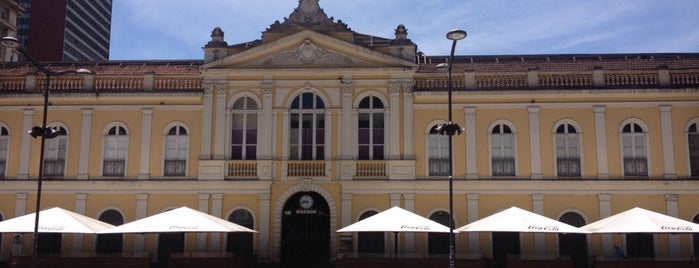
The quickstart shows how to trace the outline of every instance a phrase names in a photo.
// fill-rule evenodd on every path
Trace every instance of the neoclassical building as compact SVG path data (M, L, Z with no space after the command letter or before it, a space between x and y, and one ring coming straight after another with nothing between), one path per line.
M437 67L449 57L419 54L404 25L397 25L393 39L357 33L342 22L328 17L315 0L302 0L288 18L272 23L259 40L229 45L221 28L214 28L201 60L163 61L117 61L45 64L53 71L87 68L95 73L87 76L67 75L51 78L48 125L60 133L46 142L41 208L57 206L118 225L184 205L253 228L258 234L209 234L41 235L40 253L95 255L113 253L149 256L154 263L172 252L230 252L255 255L260 262L281 264L285 267L326 267L339 257L388 256L395 250L412 258L443 258L449 245L446 235L417 233L397 235L379 233L339 234L336 230L395 205L447 225L449 221L448 167L450 158L454 167L454 221L457 228L513 205L578 227L636 206L699 223L699 53L455 56L453 64L453 119L466 130L454 138L452 158L447 154L448 137L437 134L436 126L447 121L447 72ZM0 221L35 212L40 143L26 132L42 121L42 90L48 81L29 63L7 63L0 65ZM631 257L686 260L699 257L699 236L646 234L570 235L501 233L461 233L456 235L457 258L501 259L509 255L538 258L570 258L579 265L614 256L618 246ZM0 262L31 251L31 235L2 234Z

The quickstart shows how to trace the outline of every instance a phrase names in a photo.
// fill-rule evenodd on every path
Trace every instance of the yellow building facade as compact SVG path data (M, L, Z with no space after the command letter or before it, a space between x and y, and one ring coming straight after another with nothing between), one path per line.
M204 46L204 60L103 62L49 65L50 70L90 69L95 75L52 77L48 125L62 133L56 138L47 140L41 208L60 207L116 224L132 221L184 205L258 230L257 234L248 236L236 234L130 235L107 238L94 235L60 235L47 238L60 246L41 245L45 253L91 255L104 253L147 254L155 261L169 252L253 252L261 262L280 263L292 267L324 267L339 257L371 255L389 256L394 250L394 235L337 234L336 230L395 205L448 225L449 210L447 137L436 134L434 127L447 121L447 73L436 66L448 57L422 55L400 24L393 40L361 34L326 16L320 8L301 0L298 8L283 22L274 22L260 40L228 46L220 27L213 30L211 41ZM690 221L699 221L699 54L608 54L597 55L456 56L453 63L453 119L466 130L453 139L454 193L454 221L457 228L513 205L578 227L637 206ZM47 80L29 63L8 63L0 67L0 220L35 212L40 143L25 132L42 120L42 90ZM456 235L457 257L497 259L509 254L537 258L570 257L580 264L615 256L615 245L631 256L654 259L692 259L699 255L699 238L695 235L583 235L572 238L549 234L521 234L461 233ZM445 255L445 236L418 233L397 235L398 252L411 257L437 257ZM0 262L31 251L31 235L2 234Z

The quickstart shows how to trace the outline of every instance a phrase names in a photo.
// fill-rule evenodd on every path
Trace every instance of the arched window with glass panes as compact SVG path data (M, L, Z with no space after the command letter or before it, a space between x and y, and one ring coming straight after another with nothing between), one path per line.
M505 123L501 122L493 126L490 131L490 142L491 168L492 176L516 176L515 153L515 139L511 126Z
M635 177L642 176L648 176L648 162L646 148L646 133L638 121L633 121L623 125L621 132L621 145L623 161L623 168L624 176L631 176Z
M180 125L169 127L165 140L165 149L164 168L163 172L165 177L174 176L185 176L187 169L187 162L189 151L189 134L186 128Z
M231 152L229 157L233 160L255 160L257 156L257 137L258 105L250 96L243 96L235 101L232 108Z
M289 160L321 160L325 159L325 105L322 99L314 93L306 92L296 97L292 102L289 113L290 120L289 139Z
M693 122L688 126L686 133L687 139L687 143L689 155L690 176L694 178L699 177L699 122ZM694 121L699 121L698 119Z
M5 178L6 174L8 158L9 150L9 145L10 137L9 130L4 126L0 126L0 179L1 179Z
M556 175L560 177L580 177L581 175L580 140L580 135L575 126L568 122L563 122L557 126L554 135L556 162Z
M449 163L449 152L448 145L450 136L440 134L437 130L438 125L440 124L436 124L432 127L431 127L427 137L428 137L427 143L428 149L428 156L429 176L449 176Z
M63 126L49 126L53 129L58 132L58 136L46 140L44 159L43 176L52 177L61 177L65 175L66 161L67 154L68 132Z
M369 96L362 99L358 108L358 160L383 160L385 151L384 110L383 102L377 97L373 96Z
M126 161L128 144L129 138L127 130L123 125L116 125L109 128L105 134L104 139L105 149L104 147L103 168L103 176L112 177L124 177L126 174Z

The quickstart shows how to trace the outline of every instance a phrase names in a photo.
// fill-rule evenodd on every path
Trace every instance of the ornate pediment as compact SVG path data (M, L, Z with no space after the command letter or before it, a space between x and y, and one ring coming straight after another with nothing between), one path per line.
M330 66L351 66L355 67L366 66L375 66L367 62L332 50L315 44L310 39L306 39L298 46L270 56L265 58L254 61L246 66L255 66L272 67L277 66L281 67L300 66L315 65Z

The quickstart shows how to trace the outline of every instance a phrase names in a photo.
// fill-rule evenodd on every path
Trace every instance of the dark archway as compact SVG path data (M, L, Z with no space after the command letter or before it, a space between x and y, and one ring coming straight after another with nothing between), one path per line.
M655 250L654 235L649 233L630 233L626 235L626 256L630 258L646 258L653 259L655 256Z
M385 254L385 233L381 232L358 232L357 236L358 240L357 250L359 256L365 256L370 255L375 257ZM377 214L377 211L367 211L360 216L359 221L363 220Z
M282 213L281 268L304 268L308 267L319 268L323 268L330 267L330 213L327 201L319 194L315 192L299 192L290 197L285 204Z
M493 267L497 268L501 268L506 267L507 263L508 256L513 255L521 255L520 242L520 233L514 232L492 232Z
M181 232L175 232L171 233L158 233L158 254L157 256L158 260L157 267L163 267L161 268L169 267L169 258L172 253L183 253L184 251L185 233Z
M587 236L584 234L559 234L559 256L570 256L575 268L583 268L588 267L588 253ZM585 219L577 213L573 212L567 212L561 216L560 221L567 224L577 227L581 227L585 225Z
M227 233L226 242L226 252L229 252L238 257L243 261L244 266L252 262L253 255L254 251L253 246L253 233L245 232L231 232ZM253 216L247 209L238 209L229 215L228 220L229 221L254 230L254 221Z
M699 234L696 234L696 233L692 235L693 247L693 256L696 258L694 259L699 259ZM699 223L699 215L696 215L693 220L694 223Z
M97 235L96 250L97 253L121 253L123 249L123 234L117 233L113 234L101 234ZM111 209L104 212L99 216L99 220L113 225L118 226L124 224L124 219L121 213L115 210Z
M428 239L428 252L431 256L440 255L448 257L449 251L449 233L427 233ZM438 211L430 215L429 219L446 226L450 225L449 213L444 211Z
M39 233L38 236L37 251L39 255L60 255L62 246L62 233Z

